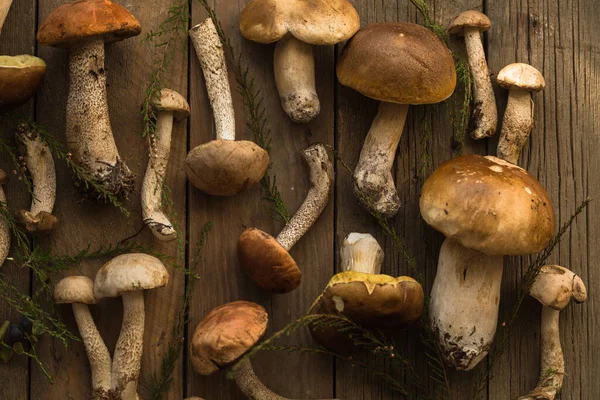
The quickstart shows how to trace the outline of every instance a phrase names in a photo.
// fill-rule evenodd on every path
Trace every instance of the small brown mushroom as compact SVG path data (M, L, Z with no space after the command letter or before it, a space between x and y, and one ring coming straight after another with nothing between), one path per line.
M10 250L11 236L10 230L8 222L5 218L0 218L0 268L4 263L8 255ZM6 207L6 196L2 186L8 183L8 175L0 168L0 203L4 203L1 205L6 208L6 211L9 211Z
M46 65L44 61L38 57L27 55L19 55L17 56L0 56L0 109L7 109L17 107L23 104L33 96L39 87L46 70Z
M317 220L327 205L334 179L334 170L324 145L320 144L315 144L302 151L302 155L309 169L310 188L304 201L298 210L276 238L256 228L246 229L239 237L237 249L239 259L242 267L248 275L261 289L278 293L287 293L297 288L301 281L301 272L289 251Z
M0 34L7 16L13 0L0 0Z

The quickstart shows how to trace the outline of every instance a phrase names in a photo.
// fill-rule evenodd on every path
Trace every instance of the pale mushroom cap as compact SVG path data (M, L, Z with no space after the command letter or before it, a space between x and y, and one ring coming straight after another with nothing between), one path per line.
M315 45L332 45L348 39L357 32L360 27L359 15L350 2L346 0L251 0L242 11L239 22L241 32L247 39L261 43L271 43L279 40L289 33L301 41Z
M491 156L466 155L449 160L440 166L427 180L422 189L420 204L421 214L428 224L445 235L458 241L465 247L490 255L521 255L539 252L549 243L555 233L555 220L553 206L547 193L540 183L523 169L515 165Z
M484 14L478 11L474 10L468 10L458 15L449 27L449 33L453 35L463 35L465 28L478 28L480 32L487 31L491 26L491 22L489 18Z
M453 59L449 50L434 33L420 25L409 23L375 23L361 29L346 45L337 64L337 76L341 84L349 87L368 97L382 101L403 104L429 104L441 102L451 96L456 86L456 73Z
M558 310L564 309L572 299L579 303L584 302L587 298L587 290L581 278L566 268L556 265L542 266L530 290L530 295L539 301L545 306Z
M499 86L507 89L514 88L518 88L530 91L539 91L545 88L545 80L540 71L530 65L522 63L514 63L506 66L497 74L497 82Z
M16 107L24 103L33 96L40 85L46 70L46 65L44 61L38 57L27 55L20 55L16 56L0 56L0 109Z
M176 120L181 120L187 118L190 114L190 109L189 105L187 101L182 95L175 91L171 89L163 88L160 93L160 99L155 101L154 105L158 111L170 111L174 112L174 116Z
M169 279L169 275L165 267L158 258L142 253L134 253L130 254L124 254L114 258L102 266L95 277L94 290L97 299L108 297L117 297L127 292L157 288L167 285Z
M96 304L96 299L94 293L94 282L89 278L85 276L70 276L59 281L54 290L54 301L58 304L71 304L75 303L86 304Z
M209 375L228 366L240 358L257 343L265 334L268 323L268 315L263 307L255 303L244 301L236 301L219 306L212 310L196 327L190 346L189 352L194 370L201 375Z

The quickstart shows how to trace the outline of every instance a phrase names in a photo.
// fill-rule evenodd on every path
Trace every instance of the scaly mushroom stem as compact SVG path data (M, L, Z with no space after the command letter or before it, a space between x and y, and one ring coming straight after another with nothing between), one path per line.
M13 0L0 0L0 34L7 16Z
M102 400L107 399L111 388L111 359L110 354L97 328L91 315L87 304L82 304L74 303L72 306L75 318L90 364L93 391L92 395L92 399Z
M431 292L430 315L432 327L439 337L443 357L447 363L459 370L470 370L487 355L495 334L497 324L503 265L503 256L490 256L467 248L451 238L447 238L441 247L436 275Z
M0 267L3 265L9 253L10 249L11 237L10 230L8 225L8 221L4 218L0 218ZM4 171L0 169L0 200L1 206L5 208L5 211L9 211L6 205L6 196L2 186L8 182L8 175Z
M534 123L533 118L534 108L534 104L531 97L531 93L527 90L516 88L510 88L507 106L503 120L502 128L497 149L497 153L498 157L517 165L523 147L527 140L531 132Z
M316 221L327 205L334 179L334 173L333 166L323 145L319 143L311 146L302 151L302 156L308 166L309 172L309 180L311 186L303 203L288 223L279 234L276 239L285 250L289 251L297 242L310 228Z
M223 48L214 24L210 17L202 23L193 27L189 32L190 37L201 65L205 79L208 94L213 110L216 128L216 135L217 139L228 140L235 140L235 120L234 111Z
M359 199L364 199L372 204L362 204L367 207L371 206L376 211L389 218L396 214L400 206L400 201L395 186L394 178L391 171L408 112L409 105L380 102L379 109L363 145L358 163L354 173L355 185L354 189Z
M31 176L33 185L33 191L32 202L30 211L22 210L17 212L16 217L19 222L24 225L29 232L46 232L52 230L58 220L52 213L56 197L56 179L55 166L51 151L46 143L42 141L38 135L30 130L26 124L20 124L17 130L16 137L17 141L21 146L21 152L24 156L24 161Z
M307 123L314 119L320 112L320 102L316 91L315 76L315 65L312 46L297 39L293 35L289 34L277 42L274 55L274 66L275 78L283 109L295 123Z
M343 242L340 251L340 263L342 271L348 271L361 272L371 274L380 274L382 265L384 260L384 253L381 247L375 238L371 234L350 233Z
M104 185L108 190L116 195L127 197L133 189L135 175L120 158L111 128L107 103L106 80L106 71L104 67L104 41L101 37L86 42L75 48L71 49L69 61L69 90L66 114L66 140L76 162L86 167L89 173Z
M480 29L477 27L471 27L464 30L465 43L471 72L473 80L473 91L474 103L473 118L474 126L470 134L473 139L481 139L495 135L497 123L497 112L496 103L481 37Z

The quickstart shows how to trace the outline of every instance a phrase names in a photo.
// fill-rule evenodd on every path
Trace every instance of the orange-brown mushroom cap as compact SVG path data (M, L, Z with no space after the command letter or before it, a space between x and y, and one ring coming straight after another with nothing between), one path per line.
M276 239L267 233L255 228L247 229L240 235L238 242L237 249L240 264L248 275L261 289L277 293L287 293L297 288L301 282L301 272L296 263L288 252L278 243Z
M465 28L478 28L479 31L482 32L489 30L491 26L491 22L489 18L484 14L478 11L474 10L469 10L459 14L451 24L448 30L450 34L455 35L463 35Z
M57 47L67 47L76 46L78 42L96 37L102 37L105 43L111 43L141 34L141 27L139 21L125 8L121 5L108 0L78 0L58 6L43 22L38 31L37 40L41 44Z
M11 108L20 106L34 95L41 83L46 70L46 63L40 58L28 55L19 55L17 56L0 56L0 109Z

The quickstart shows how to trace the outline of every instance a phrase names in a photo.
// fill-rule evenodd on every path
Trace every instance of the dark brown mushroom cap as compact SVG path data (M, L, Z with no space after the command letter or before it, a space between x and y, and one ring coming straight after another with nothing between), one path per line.
M276 239L267 233L255 228L251 228L244 231L240 236L238 241L237 250L239 260L241 266L252 280L262 289L276 293L287 293L297 288L301 282L301 272L296 263L291 256L276 240Z
M6 109L20 106L33 96L39 87L46 70L46 65L44 61L38 57L27 55L20 55L16 56L0 56L0 109Z
M484 14L478 11L474 10L468 10L458 15L449 27L449 33L453 35L464 35L464 28L478 28L480 32L487 31L491 26L491 22L489 18Z
M77 46L79 42L101 36L106 44L122 40L140 34L141 28L139 21L123 6L108 0L78 0L58 6L43 22L38 30L37 37L38 42L45 45L68 48L73 46Z
M427 223L445 235L458 241L464 246L489 255L521 255L539 252L549 243L555 233L555 220L553 207L547 192L537 180L523 169L513 164L492 156L465 155L450 160L440 166L427 180L422 189L420 202L421 214Z
M301 41L315 45L332 45L348 39L360 28L360 22L358 14L350 2L346 0L251 0L242 11L239 21L241 34L248 39L261 43L271 43L279 40L289 33Z
M545 88L545 80L540 71L530 65L522 63L514 63L506 66L497 74L497 82L499 86L507 89L518 88L535 92L539 91Z
M309 324L309 331L313 339L320 345L340 355L350 355L359 351L360 350L349 337L332 326L328 324L320 324L318 319L313 323ZM307 314L329 314L324 308L323 295L320 295L315 301L309 310Z
M409 23L376 23L362 28L345 46L337 66L337 75L340 83L353 89L368 97L382 101L403 104L429 104L441 102L451 96L456 86L456 73L453 59L450 52L434 33L420 25Z
M262 179L269 165L269 154L254 142L248 141L214 140L194 148L188 155L185 162L185 169L187 177L193 185L209 195L222 196L231 196L250 188Z
M196 326L189 350L190 356L194 370L201 375L209 375L232 364L240 358L257 343L265 334L268 323L268 315L263 307L255 303L244 301L236 301L216 307Z

